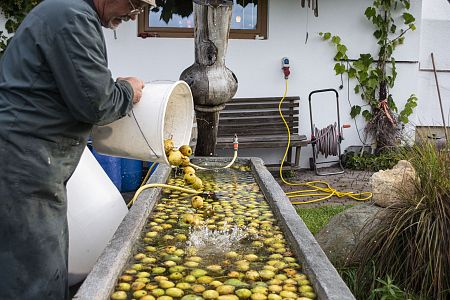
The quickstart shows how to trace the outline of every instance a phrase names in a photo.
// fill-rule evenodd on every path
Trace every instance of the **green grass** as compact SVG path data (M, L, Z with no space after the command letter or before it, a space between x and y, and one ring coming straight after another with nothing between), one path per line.
M297 212L313 235L319 232L329 221L333 216L353 206L354 205L345 205L347 206L339 205L321 205L323 206L308 208L296 208Z

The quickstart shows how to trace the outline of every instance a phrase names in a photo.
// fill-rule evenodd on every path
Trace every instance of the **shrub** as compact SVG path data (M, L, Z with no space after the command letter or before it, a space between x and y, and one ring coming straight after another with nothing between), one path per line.
M393 281L404 290L411 291L423 298L441 300L450 299L450 191L449 152L439 151L431 144L422 144L400 154L400 158L409 160L415 168L417 176L414 190L401 190L402 202L398 205L387 208L380 218L380 224L360 243L355 252L355 256L360 262L357 277L369 290L371 282L378 278L385 278L389 274ZM376 268L369 268L372 260ZM379 281L375 288L379 288L381 284Z

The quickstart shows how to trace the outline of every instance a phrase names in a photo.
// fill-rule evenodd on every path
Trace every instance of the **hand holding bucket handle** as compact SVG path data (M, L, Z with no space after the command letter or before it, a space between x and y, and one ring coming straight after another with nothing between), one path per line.
M135 104L139 102L142 96L142 91L145 85L144 86L144 81L136 77L118 77L117 80L123 80L129 82L133 89L133 104Z

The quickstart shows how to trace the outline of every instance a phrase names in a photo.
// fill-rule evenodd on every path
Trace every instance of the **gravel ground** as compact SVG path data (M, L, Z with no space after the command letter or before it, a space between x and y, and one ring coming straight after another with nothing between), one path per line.
M308 169L295 170L295 177L286 178L284 175L285 180L291 183L301 183L313 181L323 181L329 183L331 187L340 192L351 192L356 193L372 191L369 184L369 180L373 172L364 171L346 170L343 174L320 176L316 175L315 172ZM326 200L309 204L302 204L301 207L313 207L325 204L340 205L358 204L363 201L356 201L349 197L344 197L340 198L336 196L333 196ZM284 191L287 192L305 189L305 187L291 186L282 182L276 171L273 175ZM292 201L306 201L316 199L318 197L303 197L299 198L291 198ZM331 167L332 168L324 168L319 172L331 172L336 171L339 169Z

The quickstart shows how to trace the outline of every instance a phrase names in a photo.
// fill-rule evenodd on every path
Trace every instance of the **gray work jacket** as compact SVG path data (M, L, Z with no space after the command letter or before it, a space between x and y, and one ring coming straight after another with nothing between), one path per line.
M114 81L107 66L106 48L101 23L92 3L80 0L46 0L33 9L19 28L0 61L0 150L1 160L15 165L7 170L11 172L6 176L4 170L0 174L0 181L8 182L11 186L20 185L23 189L22 180L28 182L25 193L34 196L56 198L60 202L62 195L61 184L67 182L78 162L93 124L106 124L118 119L127 114L132 108L133 89L127 81ZM0 197L5 196L4 191L0 191Z

